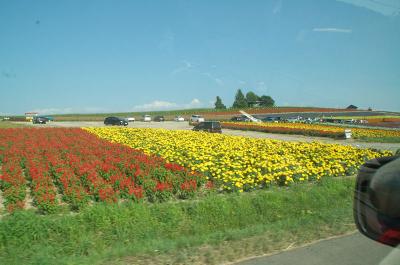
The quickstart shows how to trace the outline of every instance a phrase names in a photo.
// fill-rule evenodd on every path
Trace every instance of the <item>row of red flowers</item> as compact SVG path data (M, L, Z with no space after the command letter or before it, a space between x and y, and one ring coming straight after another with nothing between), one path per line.
M120 199L139 201L146 197L149 201L162 201L174 196L178 198L187 198L193 196L197 190L205 184L206 180L205 176L174 164L166 163L161 157L145 155L142 151L132 149L126 146L103 140L81 129L63 128L28 129L6 129L0 130L0 163L2 167L0 175L0 187L3 192L4 202L9 211L24 207L27 189L29 185L34 204L43 212L53 212L61 202L68 204L73 209L78 209L92 201L116 202Z

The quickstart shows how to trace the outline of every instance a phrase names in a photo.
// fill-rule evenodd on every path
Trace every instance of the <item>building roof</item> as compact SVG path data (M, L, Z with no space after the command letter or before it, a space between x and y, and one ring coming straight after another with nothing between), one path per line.
M350 105L346 108L349 109L358 109L358 107L354 105Z

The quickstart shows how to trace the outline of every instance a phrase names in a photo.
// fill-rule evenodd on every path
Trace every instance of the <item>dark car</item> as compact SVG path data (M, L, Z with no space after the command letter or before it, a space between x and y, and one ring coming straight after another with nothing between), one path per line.
M361 233L370 238L381 243L395 247L400 244L400 155L394 156L382 157L367 161L359 170L356 182L353 209L355 222L358 229ZM383 263L386 264L398 264L398 252L396 263ZM389 260L395 261L394 258Z
M49 121L54 121L54 118L51 116L40 116L44 118L45 118Z
M107 125L114 125L127 126L128 124L128 122L124 119L123 119L116 117L107 117L106 119L105 117L104 124Z
M250 120L248 117L244 116L234 116L236 117L232 117L231 120L231 121L242 122L249 122Z
M165 120L164 116L156 116L155 118L154 116L154 121L160 122L165 121Z
M201 122L195 126L192 130L195 131L204 131L214 133L222 133L220 122L216 121L204 121L206 122Z
M50 120L47 117L35 116L32 120L33 124L45 124Z
M282 121L281 118L282 117L267 117L261 120L264 122L278 122Z

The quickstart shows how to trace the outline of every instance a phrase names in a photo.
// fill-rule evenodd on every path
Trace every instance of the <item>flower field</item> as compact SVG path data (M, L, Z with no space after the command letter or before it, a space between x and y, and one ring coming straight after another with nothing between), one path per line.
M81 129L64 129L60 128L30 129L0 129L0 186L7 210L11 212L25 207L28 196L32 198L34 206L43 212L53 212L62 204L66 204L75 210L94 201L116 202L121 199L138 201L145 197L150 201L162 201L171 197L184 198L191 197L200 188L204 186L206 179L204 175L190 171L174 163L168 163L163 159L157 156L147 155L141 151L132 149L124 145L113 143L99 138Z
M274 133L278 133L295 134L317 136L329 137L336 138L344 138L344 130L349 128L327 125L315 124L293 123L258 123L256 124L252 123L230 122L223 122L222 124L223 128L232 129L246 130L250 130ZM355 138L381 138L390 137L399 138L400 142L400 130L392 130L357 128L350 128L352 132L352 136Z
M392 155L388 151L383 152L332 144L288 142L264 139L259 139L189 131L176 131L161 129L106 128L86 128L86 130L104 139L124 144L133 148L142 150L146 153L159 155L166 160L205 174L222 190L242 192L266 187L273 184L286 185L295 182L302 182L310 180L318 180L322 178L350 175L355 174L359 166L366 160L385 155Z

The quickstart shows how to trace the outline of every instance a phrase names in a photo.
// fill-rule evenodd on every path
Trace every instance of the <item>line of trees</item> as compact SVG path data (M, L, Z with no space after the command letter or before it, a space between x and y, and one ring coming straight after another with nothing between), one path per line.
M249 91L245 96L243 93L239 88L236 93L234 102L232 106L232 108L242 108L263 107L272 107L275 105L275 101L273 100L271 96L264 95L260 96L251 91ZM218 96L217 95L215 105L215 109L226 109L226 106L222 103L222 99Z

